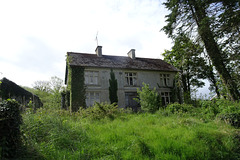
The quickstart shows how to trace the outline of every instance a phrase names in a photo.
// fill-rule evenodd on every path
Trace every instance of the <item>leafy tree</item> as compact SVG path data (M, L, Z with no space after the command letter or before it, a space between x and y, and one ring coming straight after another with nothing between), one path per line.
M118 87L117 78L116 80L115 75L112 69L111 68L109 83L110 87L109 85L109 98L112 105L112 103L116 103L118 102L118 98L117 93Z
M218 98L220 98L220 89L219 89L220 87L218 82L220 78L217 73L215 73L214 67L211 62L211 60L207 57L209 56L205 55L205 59L209 62L205 65L204 69L205 68L203 71L203 73L206 77L209 80L210 84L209 90L214 92L216 93Z
M174 44L171 51L167 50L166 49L164 54L163 52L164 60L173 65L179 69L180 69L180 73L177 77L177 81L178 87L182 88L184 96L184 100L187 104L191 102L191 93L194 87L195 88L202 87L205 83L198 79L202 79L205 78L203 73L206 65L204 58L200 56L203 52L203 48L198 44L195 43L191 40L187 36L183 34L179 34L175 39Z
M234 20L225 20L220 16L227 15L227 11L232 11L230 15L231 18L234 15L238 14L239 10L234 10L229 8L230 5L236 8L239 7L239 2L236 0L232 0L230 4L225 0L208 1L198 0L193 1L183 0L168 0L164 4L166 8L170 10L170 14L166 16L167 18L167 25L163 27L164 32L172 38L179 30L194 37L198 34L214 66L218 72L229 92L232 100L238 100L240 97L240 93L236 87L237 85L227 67L226 61L224 56L225 54L222 49L218 41L219 39L220 32L217 32L217 28L220 31L224 30L215 27L216 26L214 22L217 21L221 24L228 24ZM225 33L232 33L235 31L231 30ZM218 7L219 10L215 11L214 7ZM227 34L223 34L223 40ZM237 19L236 15L234 17L233 19ZM238 23L233 23L238 26ZM234 26L230 28L234 29ZM239 26L236 27L239 29ZM235 37L236 40L236 36L232 36Z
M161 104L160 96L159 95L157 91L156 92L156 88L153 89L155 90L151 90L147 84L143 83L143 86L141 91L138 87L137 89L138 97L140 99L133 99L136 101L139 103L140 103L141 107L142 110L145 111L152 113L156 112L162 105Z
M51 92L51 86L49 81L35 81L33 85L33 88L37 90L49 93Z
M33 89L30 89L33 93L39 96L45 107L53 107L60 108L61 102L61 91L65 90L64 89L64 87L63 80L55 76L53 77L51 77L50 81L38 81L34 82L33 87ZM29 88L25 88L28 89L29 91Z

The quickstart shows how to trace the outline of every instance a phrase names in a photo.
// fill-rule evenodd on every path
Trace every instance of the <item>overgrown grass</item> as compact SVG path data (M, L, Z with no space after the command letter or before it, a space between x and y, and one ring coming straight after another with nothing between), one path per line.
M236 138L240 130L232 127L217 118L210 121L205 121L196 116L192 116L194 112L186 113L172 114L167 114L162 110L154 114L147 113L135 114L111 111L107 111L107 116L85 116L81 113L71 114L67 111L39 109L36 114L23 114L24 125L22 125L22 131L24 134L24 141L25 147L34 150L38 156L33 159L69 159L132 159L222 159L240 159L239 146L239 142ZM96 108L92 111L100 115ZM90 114L92 112L86 112L85 115Z

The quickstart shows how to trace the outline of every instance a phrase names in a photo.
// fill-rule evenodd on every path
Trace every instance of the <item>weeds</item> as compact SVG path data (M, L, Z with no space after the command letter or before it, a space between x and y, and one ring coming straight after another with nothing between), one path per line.
M77 113L73 114L66 111L40 109L34 114L23 114L24 124L21 129L25 136L25 146L34 148L44 159L235 159L239 158L239 154L236 149L239 145L235 138L238 130L222 122L216 120L205 123L198 118L190 116L175 116L183 113L174 109L174 113L167 115L163 115L160 111L154 114L149 113L131 114L120 111L113 105L112 107L106 104L96 104L96 106L83 112L81 110ZM186 105L184 111L186 115L189 111L193 112L193 108Z

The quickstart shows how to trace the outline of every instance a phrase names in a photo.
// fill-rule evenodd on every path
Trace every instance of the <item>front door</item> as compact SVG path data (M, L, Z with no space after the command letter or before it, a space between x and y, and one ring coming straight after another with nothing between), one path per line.
M134 100L135 98L139 98L136 96L138 96L137 92L126 92L125 95L125 102L126 108L132 108L133 111L137 112L140 108L140 107L139 103Z

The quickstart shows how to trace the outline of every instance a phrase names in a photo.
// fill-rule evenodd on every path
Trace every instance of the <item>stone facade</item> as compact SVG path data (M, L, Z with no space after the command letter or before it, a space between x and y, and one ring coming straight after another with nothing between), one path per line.
M149 85L151 89L156 88L159 93L163 93L165 94L166 92L170 93L173 86L173 82L175 73L174 72L152 71L136 70L118 69L114 69L113 71L117 80L118 84L118 103L119 107L124 107L129 105L125 95L132 93L132 95L137 92L137 88L141 88L143 83L149 84ZM110 71L112 71L108 68L89 68L85 67L85 73L94 72L96 75L98 80L97 81L97 85L96 83L90 84L85 82L86 87L86 91L87 95L90 92L95 93L99 93L99 98L98 98L100 102L110 102L109 97L109 87ZM127 78L129 78L125 75L128 73L135 73L136 75L135 84L132 85L127 83ZM161 84L161 80L160 75L169 75L168 81L168 85L159 85ZM86 78L85 76L85 80L86 82ZM170 96L169 99L171 101ZM91 99L91 97L88 98ZM95 96L97 95L92 95Z
M69 69L73 67L84 67L84 83L86 87L86 105L91 106L95 101L100 102L110 102L109 97L109 86L110 72L112 68L118 83L118 106L122 108L126 107L130 107L135 108L138 104L133 100L137 95L137 88L141 88L144 83L149 84L150 89L156 88L160 95L161 95L163 104L171 102L171 98L170 94L173 86L174 77L178 70L171 65L167 63L160 59L156 59L140 58L136 57L134 48L127 53L128 57L118 56L110 56L102 55L102 47L97 47L96 54L77 53L69 52L67 56L70 61L67 63L65 79L65 83L69 85L68 81L69 75ZM70 75L73 77L75 75ZM99 57L99 53L101 53Z

